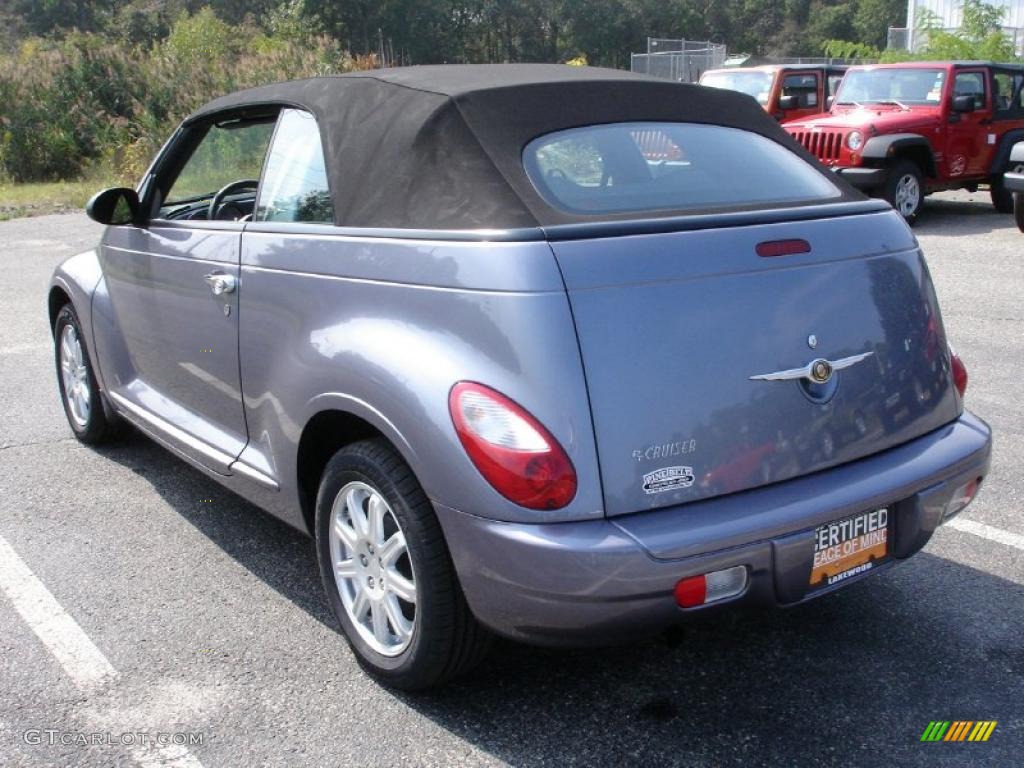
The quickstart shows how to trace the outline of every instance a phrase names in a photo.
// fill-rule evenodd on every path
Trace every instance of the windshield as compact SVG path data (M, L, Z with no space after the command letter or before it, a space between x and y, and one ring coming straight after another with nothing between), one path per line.
M567 212L589 215L609 213L755 208L781 203L819 202L840 196L828 177L778 143L757 134L724 126L681 123L621 123L575 128L539 137L526 146L523 159L528 175L536 188L550 204Z
M894 103L907 106L918 105L936 105L941 102L946 74L945 70L914 68L891 68L893 69L850 70L842 81L835 100L837 104Z
M704 74L700 81L700 85L736 91L754 97L763 106L767 104L771 89L773 74L769 72L755 71L746 71L722 72L711 72Z

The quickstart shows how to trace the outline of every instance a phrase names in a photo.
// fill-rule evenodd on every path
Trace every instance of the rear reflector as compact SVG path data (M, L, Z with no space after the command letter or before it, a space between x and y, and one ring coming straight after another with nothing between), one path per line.
M968 482L957 488L949 502L947 504L943 514L943 521L947 520L955 516L970 504L980 487L981 482L981 478L977 478Z
M674 594L677 604L684 608L696 607L739 595L747 588L748 572L745 566L740 565L726 569L683 579L675 585Z
M784 239L786 240L768 241L759 243L756 247L757 254L761 257L772 257L806 253L811 252L811 246L806 240L800 239Z

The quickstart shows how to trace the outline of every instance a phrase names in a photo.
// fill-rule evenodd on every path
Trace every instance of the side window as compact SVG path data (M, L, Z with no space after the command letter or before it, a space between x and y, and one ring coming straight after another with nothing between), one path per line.
M161 205L160 216L165 216L191 203L199 203L212 197L221 189L232 182L251 181L249 187L239 187L240 199L231 201L232 205L245 213L251 212L256 185L274 126L274 117L266 117L258 120L232 120L211 124L178 173ZM248 198L243 194L248 190Z
M783 96L797 96L800 108L813 108L818 106L818 74L810 73L808 74L791 74L784 77L782 91Z
M333 223L333 209L327 178L320 134L315 118L307 112L294 109L284 109L281 114L268 158L255 217L255 221Z
M830 74L828 77L828 83L827 98L831 98L834 97L843 78L843 74Z
M954 82L954 97L970 95L974 97L975 109L980 110L985 108L985 78L983 72L972 71L970 72L957 72Z
M993 109L996 111L1008 111L1014 107L1014 97L1016 96L1015 79L1012 74L1004 72L994 72L992 78Z

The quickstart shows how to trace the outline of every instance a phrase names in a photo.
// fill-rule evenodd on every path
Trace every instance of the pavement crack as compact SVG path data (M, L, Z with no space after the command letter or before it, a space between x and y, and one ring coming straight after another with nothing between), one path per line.
M62 443L73 442L76 438L70 437L49 440L32 441L19 443L7 443L0 446L0 452L15 448L39 446L40 445L54 445Z

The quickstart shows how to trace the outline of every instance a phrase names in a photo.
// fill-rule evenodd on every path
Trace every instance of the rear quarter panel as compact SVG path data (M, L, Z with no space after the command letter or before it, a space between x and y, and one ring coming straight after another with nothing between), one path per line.
M256 225L243 236L240 293L240 364L250 444L243 457L275 478L282 487L274 512L300 527L296 457L303 428L318 412L334 409L352 413L373 424L396 445L433 501L455 509L493 519L527 522L596 518L603 514L595 446L579 351L565 289L549 246L545 242L487 243L416 241L317 234L263 231ZM579 477L579 491L568 507L553 513L527 510L508 502L488 485L467 458L452 425L447 406L450 388L461 379L490 385L524 406L550 430L571 457Z

